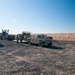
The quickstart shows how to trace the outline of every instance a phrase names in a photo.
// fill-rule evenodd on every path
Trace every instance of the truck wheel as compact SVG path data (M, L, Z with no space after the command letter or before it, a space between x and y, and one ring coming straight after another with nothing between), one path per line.
M22 43L22 40L20 38L20 43Z
M44 43L42 41L39 41L39 46L42 46L40 47L44 46Z
M48 46L52 46L52 42L48 44Z
M30 38L27 42L29 43L27 44L31 44Z

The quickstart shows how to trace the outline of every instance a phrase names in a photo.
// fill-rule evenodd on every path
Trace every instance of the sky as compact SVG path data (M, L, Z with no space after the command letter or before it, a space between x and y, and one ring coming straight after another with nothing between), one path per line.
M75 0L0 0L0 31L1 33L2 29L9 29L9 33L12 34L17 34L22 32L23 31L28 31L32 33L75 33Z

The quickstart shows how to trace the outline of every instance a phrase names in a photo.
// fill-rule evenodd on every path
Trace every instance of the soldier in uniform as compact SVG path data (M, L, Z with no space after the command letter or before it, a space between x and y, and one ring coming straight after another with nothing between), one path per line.
M19 39L17 34L17 45L19 43Z

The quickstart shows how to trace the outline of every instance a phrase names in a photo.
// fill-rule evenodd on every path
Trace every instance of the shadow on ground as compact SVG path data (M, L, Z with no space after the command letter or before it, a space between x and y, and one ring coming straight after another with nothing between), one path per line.
M63 47L51 46L44 46L44 48L55 49L56 50L60 50L65 49Z
M58 50L61 50L65 48L58 46L60 47L56 46L50 46L46 45L42 47L45 48ZM38 46L38 44L30 44L34 46ZM25 44L29 44L27 42L23 42ZM56 40L55 42L57 42Z
M3 47L5 46L2 44L0 44L0 48Z

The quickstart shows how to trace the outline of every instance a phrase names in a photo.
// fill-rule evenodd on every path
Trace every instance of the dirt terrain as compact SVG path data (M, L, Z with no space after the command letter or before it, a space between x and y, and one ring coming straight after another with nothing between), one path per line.
M8 41L6 41L0 40L0 75L75 75L75 41L53 41L53 46L49 47L48 46L40 47L36 45L29 45L25 43L21 43L17 44L16 42Z

